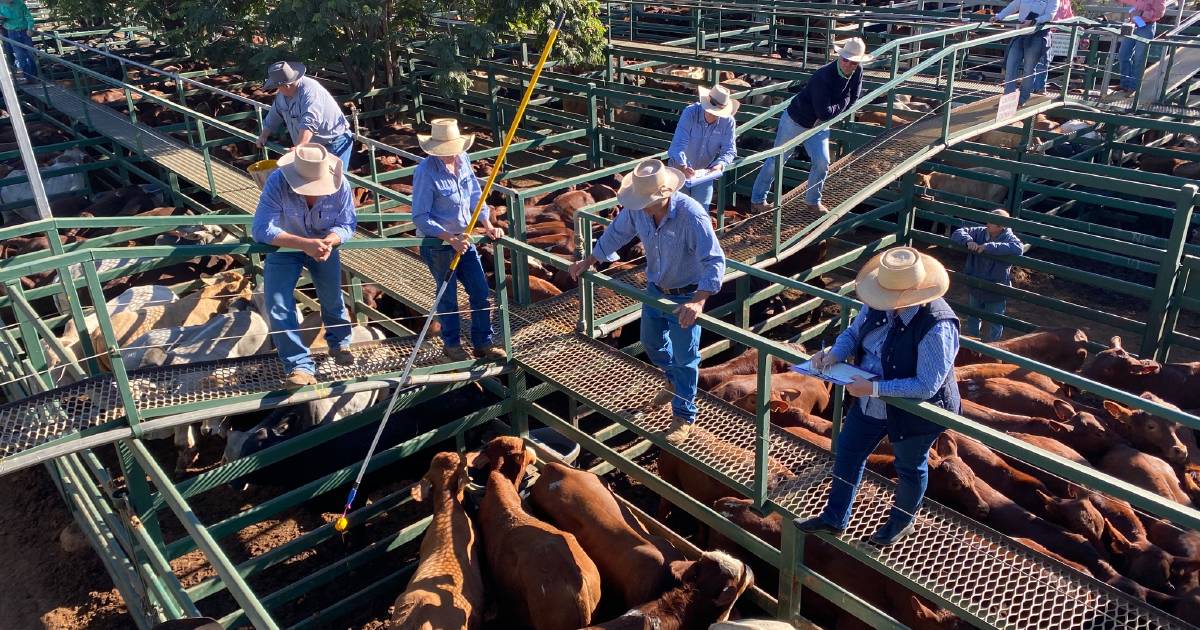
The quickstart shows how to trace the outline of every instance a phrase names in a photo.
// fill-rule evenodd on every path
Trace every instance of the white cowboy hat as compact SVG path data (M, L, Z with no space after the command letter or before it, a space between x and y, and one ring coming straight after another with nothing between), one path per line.
M834 51L843 59L858 63L867 63L875 59L874 55L867 54L867 48L865 43L861 38L855 37L847 40L839 45L835 45Z
M722 85L717 85L710 89L702 86L697 87L699 103L703 106L704 111L718 117L732 117L739 109L740 103L731 97L730 91Z
M861 301L874 310L892 310L928 303L944 295L949 287L949 277L943 265L934 258L911 247L896 247L883 252L873 258L863 266L856 278L856 293Z
M300 80L305 75L306 69L303 63L297 62L279 61L268 66L268 78L264 85L264 89L272 89L281 85L285 85L294 83Z
M438 156L453 156L465 152L473 143L475 138L474 134L461 135L456 119L440 118L431 121L431 135L418 134L418 141L421 149L429 155Z
M341 160L328 152L324 146L312 142L299 145L278 159L277 164L290 187L297 194L311 196L322 196L332 194L340 189L343 183L343 164Z
M647 159L638 163L633 170L624 177L617 193L618 202L625 208L634 209L642 209L654 202L669 197L680 188L685 180L683 173L677 169L666 166L658 159Z

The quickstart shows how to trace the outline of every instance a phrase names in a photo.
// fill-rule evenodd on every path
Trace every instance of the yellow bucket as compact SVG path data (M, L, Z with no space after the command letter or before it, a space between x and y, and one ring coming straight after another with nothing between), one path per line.
M261 160L250 165L247 169L248 174L251 176L260 190L264 188L267 178L277 167L277 160Z

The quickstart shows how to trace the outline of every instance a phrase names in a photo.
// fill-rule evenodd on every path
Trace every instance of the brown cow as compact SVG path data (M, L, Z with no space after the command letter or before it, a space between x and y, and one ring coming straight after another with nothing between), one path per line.
M575 537L533 517L524 511L516 489L524 475L525 468L537 461L532 451L527 449L520 438L504 436L493 439L471 461L471 467L487 471L487 485L479 510L480 529L488 562L494 582L518 617L538 630L566 630L588 626L600 600L600 576L596 566L579 545Z
M701 389L710 390L722 382L736 376L756 374L758 363L758 349L749 349L736 357L722 363L699 370L699 381L698 385ZM786 372L790 366L789 362L781 358L772 356L771 369L773 373L779 373ZM783 344L798 352L805 352L804 347L800 344Z
M794 428L799 428L830 439L832 432L832 422L828 420L791 406L787 402L773 398L769 403L771 414L770 418L771 424L781 427ZM753 412L756 398L756 394L739 401L738 405L745 409L744 403L749 399L750 403L749 411Z
M1182 488L1174 470L1171 465L1159 458L1142 452L1127 444L1121 443L1116 445L1101 457L1097 467L1104 472L1184 505L1192 505L1190 497Z
M1047 418L1001 412L966 398L961 401L961 412L964 417L986 424L992 428L1007 432L1021 432L1047 436L1055 436L1065 433L1069 433L1072 429L1071 424ZM1067 413L1067 407L1059 406L1063 413ZM1070 414L1075 415L1072 408Z
M824 412L828 406L830 398L830 384L824 381L798 372L790 371L772 375L770 399L786 402L791 407L807 413L817 413ZM754 374L740 376L735 376L721 383L710 391L713 395L752 411L755 407L758 382L758 376Z
M1049 393L1069 398L1071 391L1044 375L1013 364L999 363L983 363L955 367L955 379L960 382L975 379L1004 378L1030 384Z
M1002 205L1007 198L1009 190L1007 185L994 183L989 181L983 181L969 177L939 172L918 174L915 181L917 185L943 192L980 199L989 202L994 205ZM983 167L974 167L966 170L983 174L1008 178L1012 175L1005 171Z
M994 347L1072 372L1078 370L1087 358L1087 336L1082 330L1071 328L1051 328L1037 331L1010 339L988 344ZM962 347L956 357L955 365L967 365L977 363L1000 363L1000 360L967 349Z
M1046 418L1060 417L1070 409L1070 414L1074 415L1076 408L1074 404L1027 383L1004 378L969 379L958 384L963 398L992 409L1010 414Z
M1179 587L1186 588L1194 585L1196 571L1200 568L1200 561L1172 555L1146 539L1130 540L1106 520L1104 533L1117 568L1124 574L1150 589L1166 593L1174 592Z
M1118 403L1106 400L1103 404L1105 409L1115 421L1121 434L1129 440L1132 445L1148 453L1159 456L1177 466L1185 466L1191 463L1200 465L1200 461L1194 461L1192 457L1200 457L1197 452L1194 435L1191 429L1174 422L1154 416L1144 410L1132 410ZM1146 392L1142 397L1161 404L1163 401L1152 394Z
M703 553L698 561L679 561L671 563L671 572L681 584L657 599L629 611L612 621L589 627L593 629L620 630L707 628L714 623L727 620L737 599L755 582L753 572L745 563L723 552L709 551Z
M661 451L657 460L657 472L659 477L705 505L711 505L717 500L729 495L729 488L695 467L686 464L667 451ZM780 482L795 476L791 470L773 458L768 458L768 488L772 488ZM755 456L753 452L726 445L722 452L728 451L725 457L733 456L740 458L749 466L754 460ZM657 514L659 520L665 519L671 512L671 503L664 498L660 502Z
M1084 376L1132 393L1151 392L1182 408L1200 408L1200 362L1161 364L1151 359L1140 360L1123 349L1120 336L1115 336L1110 341L1112 347L1097 354L1084 371Z
M541 475L530 489L530 499L554 524L575 536L579 543L594 561L609 592L620 592L624 606L637 606L658 597L663 591L669 577L668 564L684 557L666 541L650 535L620 503L596 475L556 463L549 463L541 470Z
M391 627L398 630L434 628L477 628L480 624L484 595L476 535L472 523L463 506L464 489L467 478L465 462L458 453L444 452L435 455L427 473L412 490L414 501L433 504L433 516L421 543L419 564L405 591L395 603Z
M978 441L953 431L947 431L940 435L934 445L936 452L941 456L956 455L970 466L976 475L1026 509L1035 512L1041 512L1043 507L1043 498L1046 494L1046 486L1039 480L1011 466L991 449Z

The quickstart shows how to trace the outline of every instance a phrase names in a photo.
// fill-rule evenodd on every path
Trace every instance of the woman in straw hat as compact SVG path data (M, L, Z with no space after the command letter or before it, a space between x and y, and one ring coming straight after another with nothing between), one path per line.
M719 291L724 273L725 258L706 209L693 199L678 192L684 181L683 173L655 159L641 161L623 180L616 196L623 209L596 242L590 255L570 266L569 273L574 280L601 260L611 262L618 260L617 251L637 236L645 247L647 291L651 296L679 304L671 315L647 304L642 307L641 341L651 361L667 374L667 387L658 393L645 411L651 411L671 403L673 418L665 437L668 442L677 445L687 440L697 416L695 401L698 380L700 327L695 324L707 298Z
M677 125L668 153L669 164L682 171L686 178L691 179L699 169L722 171L731 164L737 155L735 134L736 128L734 117L739 108L739 104L724 86L718 85L712 88L698 87L698 102L686 107ZM683 187L682 192L699 202L703 208L708 209L713 193L714 179L707 179L701 183Z
M350 188L343 175L343 163L320 144L303 144L278 159L278 169L269 176L260 197L252 226L252 236L259 242L301 251L278 251L267 254L264 264L264 291L273 340L285 369L285 384L296 387L315 384L316 365L301 338L294 294L296 284L304 267L309 270L315 287L330 354L339 365L353 364L353 355L349 350L351 326L343 300L340 259L337 246L351 239L356 227L356 218Z
M421 247L421 256L429 267L436 282L440 283L445 276L456 253L462 255L454 275L467 292L471 311L471 340L475 358L506 360L504 349L494 344L490 313L489 288L478 252L465 233L482 192L465 151L473 144L474 134L461 134L457 122L452 119L431 120L431 134L417 136L420 146L428 155L414 171L412 202L413 221L420 237L441 239L445 244ZM444 355L453 361L467 360L468 355L461 345L460 333L461 325L456 291L453 286L446 289L436 308L439 313ZM488 206L484 203L477 223L491 240L500 238L504 231L491 225Z
M285 124L295 148L307 143L321 144L342 161L344 168L348 169L353 146L353 135L340 106L328 90L313 78L305 76L306 70L304 64L297 62L279 61L268 67L268 79L264 84L264 90L277 89L270 111L263 121L263 128L256 142L257 146L262 147L281 122Z
M884 402L880 396L925 401L958 414L960 400L952 366L959 347L958 318L942 298L949 286L948 273L937 260L910 247L895 247L874 257L858 272L855 289L865 307L830 349L819 352L811 358L814 368L825 369L837 362L853 359L858 367L877 376L869 381L856 376L846 391L860 399L850 407L837 440L830 496L820 516L795 523L805 533L825 532L839 535L849 524L851 508L867 458L886 435L895 453L895 466L899 480L889 520L870 537L876 545L889 545L913 532L916 514L925 493L928 476L927 452L944 427Z
M875 57L866 53L866 44L860 37L847 40L841 47L835 47L836 60L817 69L791 100L779 120L774 146L778 147L824 121L829 120L851 107L860 97L862 82L862 64L872 61ZM825 211L821 202L823 186L830 166L829 131L825 129L808 138L803 144L811 164L804 200L812 210ZM765 160L753 185L751 195L752 211L765 212L774 206L765 199L775 183L775 157Z

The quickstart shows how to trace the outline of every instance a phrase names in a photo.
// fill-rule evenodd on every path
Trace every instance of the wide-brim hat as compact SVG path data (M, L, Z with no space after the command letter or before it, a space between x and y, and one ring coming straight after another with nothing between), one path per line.
M475 138L474 134L462 134L459 129L457 121L449 118L431 120L431 135L418 134L418 140L420 147L426 154L436 156L453 156L464 152L472 146Z
M835 45L834 51L843 59L858 63L867 63L874 60L875 56L867 53L867 48L865 42L861 38L855 37L847 40L839 45Z
M299 62L280 61L275 63L268 67L268 77L264 85L264 89L273 89L279 86L294 83L298 81L305 76L306 68L304 64Z
M617 194L618 201L623 207L637 210L642 209L654 202L669 197L680 188L685 180L684 174L677 169L665 165L659 159L647 159L638 163L632 171L624 176Z
M342 160L329 153L324 146L313 143L306 143L297 146L277 160L278 168L293 191L297 194L311 196L322 196L335 193L341 188L344 178Z
M911 247L896 247L878 254L863 266L856 277L856 293L861 301L874 310L892 310L925 304L945 295L949 287L949 277L945 268L938 260Z
M711 88L701 86L697 88L699 102L702 106L705 112L718 117L731 117L738 111L740 104L737 100L732 98L730 91L722 85L718 85Z

